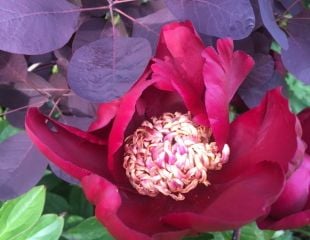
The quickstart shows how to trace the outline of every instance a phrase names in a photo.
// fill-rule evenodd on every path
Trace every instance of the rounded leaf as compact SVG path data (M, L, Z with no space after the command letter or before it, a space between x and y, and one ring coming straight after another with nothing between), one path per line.
M112 100L124 94L132 85L143 72L151 56L151 47L147 40L140 38L106 38L95 41L78 49L74 54L70 62L68 70L68 81L71 88L80 96L91 101L98 102L103 102Z
M0 164L0 199L4 200L14 198L27 191L37 183L43 175L45 170L47 166L47 162L44 156L40 154L38 150L34 146L31 141L28 137L25 132L21 132L6 140L0 144L1 159Z
M255 18L253 9L249 0L233 0L235 1L219 0L165 0L167 6L176 17L183 20L188 19L193 22L199 32L209 35L220 37L230 37L234 39L241 39L247 37L253 29L255 25Z
M77 7L65 0L50 1L34 0L21 0L17 1L13 0L0 0L0 17L1 21L0 28L0 49L8 52L33 55L45 53L62 47L70 38L74 32L78 21L79 13Z

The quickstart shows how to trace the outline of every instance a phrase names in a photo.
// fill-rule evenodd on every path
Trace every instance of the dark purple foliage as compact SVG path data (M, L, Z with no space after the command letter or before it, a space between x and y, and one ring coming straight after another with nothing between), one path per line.
M39 54L48 52L61 47L67 42L74 32L77 24L79 14L78 9L76 6L64 0L51 1L33 0L21 0L17 1L13 0L0 0L0 17L1 21L0 28L0 49L10 52L24 54Z
M27 63L24 56L23 55L7 53L7 52L0 51L0 83L7 83L12 82L25 81L26 80L27 72Z
M209 35L220 37L230 37L234 39L241 39L248 36L255 26L255 19L253 9L249 0L236 0L232 1L222 0L185 0L181 1L177 0L165 0L167 6L174 15L179 19L188 19L192 21L199 32Z
M159 10L154 13L141 18L136 19L136 22L134 22L133 29L133 34L132 32L133 37L141 37L146 38L150 43L154 54L156 48L160 30L162 26L166 23L173 21L175 18L167 8L162 8L164 9Z
M250 2L251 2L254 13L255 19L255 25L254 30L255 30L262 26L263 24L261 17L259 5L258 0L250 0Z
M79 181L76 179L72 177L67 174L54 164L50 162L49 164L50 168L55 175L59 178L71 184L79 184Z
M285 66L289 72L296 76L299 80L303 81L308 84L310 84L310 23L309 25L310 17L310 11L307 10L293 18L289 22L287 31L289 35L289 48L282 51L282 59Z
M261 14L262 20L265 26L276 42L278 42L283 49L287 49L288 47L288 40L285 34L280 28L277 24L274 15L273 8L272 3L273 5L273 1L267 0L258 0Z
M67 100L66 104L68 108L69 110L70 108L70 113L78 117L94 117L96 114L97 104L95 103L90 102L82 98L75 94L71 94L67 97L66 102Z
M94 8L108 5L108 1L106 0L81 0L83 8ZM106 11L106 9L101 9L97 10L94 10L90 11L90 14L94 16L98 16L99 17L104 15Z
M102 19L98 18L94 18L87 21L82 24L76 33L73 42L72 47L73 51L74 51L79 48L86 44L90 43L99 39L103 37L103 30L106 23L107 22Z
M0 200L5 200L10 199L16 197L32 188L40 179L42 177L47 166L47 162L44 156L39 153L37 149L33 145L33 144L28 137L25 132L21 132L6 140L0 144L1 159L0 162Z
M287 9L287 11L293 15L297 15L299 13L303 10L303 1L301 0L280 0L282 1L278 1Z
M72 50L74 51L86 44L90 43L102 38L113 37L119 37L124 35L125 36L127 34L123 34L121 28L121 24L119 24L113 28L110 22L104 21L104 19L98 18L92 18L82 24L76 33L72 44Z
M235 41L235 48L239 50L242 50L253 56L257 53L269 54L272 40L265 35L265 34L258 32L253 32L250 36L246 38L241 40Z
M149 44L145 39L139 38L118 38L114 39L110 38L104 38L96 41L82 47L75 52L70 62L68 70L68 81L71 88L80 96L91 101L98 102L108 101L117 98L126 92L143 72L151 56L151 48Z
M29 71L24 81L15 83L10 85L0 85L0 106L6 107L10 113L7 116L7 120L13 125L19 128L24 128L24 120L26 111L28 106L39 107L51 97L57 94L58 90L52 87L48 82L38 75ZM12 111L18 109L20 111Z
M259 104L262 99L265 95L267 91L279 85L281 80L280 75L275 72L275 64L273 58L269 55L259 53L254 55L255 65L253 69L245 81L241 86L238 93L247 106L251 108Z

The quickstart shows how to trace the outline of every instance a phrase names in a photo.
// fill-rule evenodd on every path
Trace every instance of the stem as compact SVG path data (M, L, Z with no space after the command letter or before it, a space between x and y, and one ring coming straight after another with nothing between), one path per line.
M240 228L236 228L238 229L233 230L232 239L233 240L239 240L240 238Z

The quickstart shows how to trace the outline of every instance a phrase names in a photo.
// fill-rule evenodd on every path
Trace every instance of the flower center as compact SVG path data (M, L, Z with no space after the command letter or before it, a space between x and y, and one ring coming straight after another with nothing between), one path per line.
M207 170L220 170L223 163L227 162L229 155L229 148L226 143L221 153L215 142L210 142L211 134L211 130L192 121L190 113L185 114L177 113L165 113L159 117L154 117L149 121L144 121L140 127L131 135L126 138L125 145L124 161L123 166L130 181L134 188L141 194L154 197L161 193L176 200L185 200L184 194L192 190L200 183L206 186L211 185L207 179Z

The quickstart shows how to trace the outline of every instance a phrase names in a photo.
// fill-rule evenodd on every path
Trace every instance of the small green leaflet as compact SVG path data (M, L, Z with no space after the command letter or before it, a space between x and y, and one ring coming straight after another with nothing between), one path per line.
M72 240L72 239L77 240L113 240L113 239L102 225L97 221L95 217L90 217L76 226L73 227L64 232L62 235L65 239Z
M48 214L41 216L42 214L45 201L46 189L44 186L36 186L26 193L14 199L4 202L0 209L0 240L58 240L63 229L64 221L63 217L55 214Z

